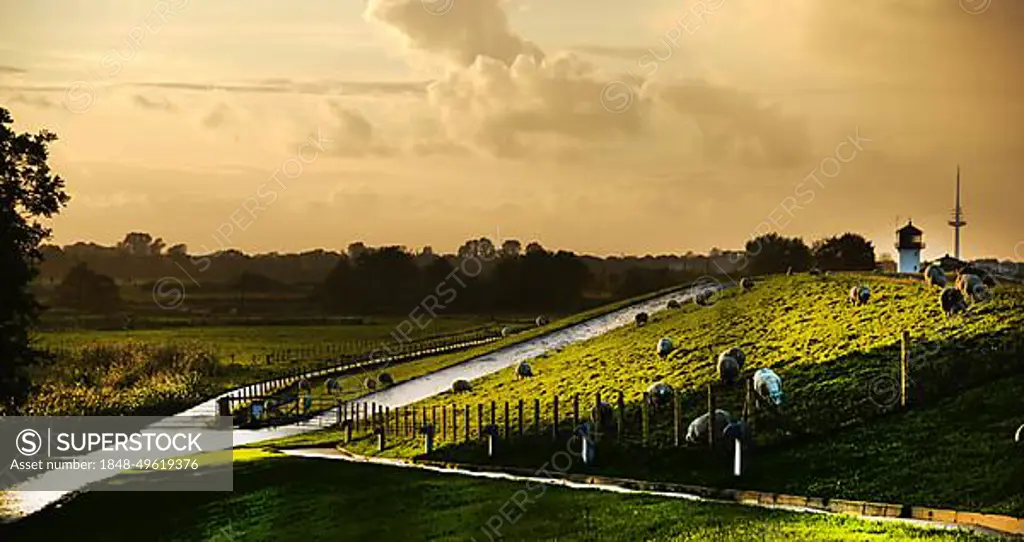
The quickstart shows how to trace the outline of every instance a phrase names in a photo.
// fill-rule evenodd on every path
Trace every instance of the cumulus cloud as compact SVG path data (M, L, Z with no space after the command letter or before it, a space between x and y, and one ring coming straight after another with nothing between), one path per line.
M665 136L677 147L661 154L668 161L700 155L707 159L784 166L793 165L806 154L804 125L736 90L699 81L653 81L605 72L571 53L546 54L533 43L516 33L509 25L502 0L424 3L420 0L371 0L364 15L370 20L385 25L402 36L409 47L448 62L450 71L427 87L428 101L439 117L440 131L451 143L444 145L430 144L427 149L460 147L504 158L548 156L560 159L580 159L586 155L606 156L610 153L651 153L666 147ZM447 9L442 13L434 12L440 5Z
M329 149L330 154L343 157L384 156L392 154L394 150L378 139L375 128L365 116L357 110L332 102L329 107L333 117L332 125L329 129L329 138L334 142Z

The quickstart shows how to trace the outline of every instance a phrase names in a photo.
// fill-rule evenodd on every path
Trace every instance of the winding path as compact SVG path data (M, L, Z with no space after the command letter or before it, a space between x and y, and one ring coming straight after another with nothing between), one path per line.
M688 300L689 296L675 291L612 311L606 314L495 351L447 368L403 382L353 401L357 403L373 403L393 408L411 404L448 390L455 379L473 380L536 357L549 351L592 338L633 323L635 314L641 311L652 313L664 310L670 299ZM15 519L34 513L76 491L41 491L32 489L37 482L48 477L59 477L63 473L55 471L25 482L6 494L9 500L0 512ZM237 429L233 431L233 446L238 446L305 433L320 429L336 421L337 407L310 419L290 425L256 429ZM216 415L219 398L240 396L240 390L231 390L166 419ZM90 471L90 476L80 487L117 475L116 471ZM307 378L329 373L334 368L311 372Z

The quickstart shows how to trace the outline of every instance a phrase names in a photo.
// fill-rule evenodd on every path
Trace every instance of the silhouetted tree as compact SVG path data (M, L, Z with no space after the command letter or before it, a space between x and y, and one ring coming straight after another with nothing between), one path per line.
M88 312L103 313L114 312L120 308L121 300L116 283L112 278L95 272L84 263L79 263L72 268L56 289L54 303L59 306Z
M776 233L771 233L751 240L746 245L746 250L750 263L751 273L758 275L777 273L784 273L790 268L797 272L807 271L813 262L810 250L802 239L782 237Z
M36 266L41 257L40 243L50 235L50 230L38 223L37 218L51 218L71 199L64 191L64 180L58 175L53 175L47 163L49 143L58 140L56 135L45 130L37 134L16 133L10 128L14 120L7 110L0 106L0 274L4 275L0 283L0 414L11 413L23 402L31 388L25 370L40 358L40 353L30 347L29 328L37 321L39 306L27 287L37 273Z
M517 257L521 254L522 246L518 240L511 239L503 241L500 251L500 255L503 257Z
M838 237L834 236L817 241L813 244L812 253L817 266L823 270L842 271L872 271L875 267L875 253L873 244L860 235L852 233L846 233Z

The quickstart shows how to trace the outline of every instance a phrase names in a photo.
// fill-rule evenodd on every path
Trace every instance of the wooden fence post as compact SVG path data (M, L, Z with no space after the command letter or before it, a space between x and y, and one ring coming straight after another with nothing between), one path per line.
M484 407L483 403L478 403L478 407L477 411L478 417L478 436L483 436L483 425L484 411Z
M558 433L558 424L559 420L558 403L558 397L557 395L553 397L553 420L554 418L552 429L552 439L557 441Z
M465 440L467 443L470 439L470 428L471 424L470 417L470 407L468 403L464 408L464 412L465 418L464 422L465 428Z
M621 441L624 435L625 423L625 408L624 395L622 391L618 391L617 410L618 410L617 417L617 438Z
M509 404L506 400L505 404L504 419L504 436L506 440L510 440L510 415Z
M675 447L679 447L681 444L681 415L680 392L674 390L673 395L673 420L674 442Z
M414 434L415 434L416 429L417 425L417 412L415 408L412 408L412 422ZM424 422L425 424L425 419Z
M717 431L715 422L716 420L715 412L716 408L712 384L708 384L708 405L709 427L709 448L713 450L715 445L716 435L716 431Z
M436 405L432 407L431 416L431 425L435 427L436 429L437 425L437 407Z
M573 400L573 429L574 433L579 426L579 395L574 393Z
M441 430L442 437L442 441L447 440L447 409L443 405L441 410L442 416Z
M600 435L600 429L603 425L604 422L601 410L601 395L598 390L595 397L594 420L592 420L594 423L593 433L596 435Z
M524 433L524 423L523 416L524 418L523 400L519 398L518 403L518 433L519 437L523 437Z
M648 405L650 396L649 392L644 392L643 394L641 406L642 421L642 445L647 446L649 435L649 410Z
M534 398L534 432L536 436L539 436L541 432L540 425L540 402L539 398Z
M908 331L903 331L901 337L901 407L906 408L908 404L908 382L910 339L910 335Z
M496 402L492 400L490 407L490 425L495 426L496 424Z

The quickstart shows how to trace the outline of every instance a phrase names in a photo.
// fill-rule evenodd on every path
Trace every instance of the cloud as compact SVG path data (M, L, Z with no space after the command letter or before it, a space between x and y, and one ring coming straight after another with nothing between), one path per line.
M370 0L364 15L367 19L383 25L402 36L409 47L447 62L451 68L445 76L427 86L428 102L439 118L439 132L450 143L412 146L420 150L467 148L491 156L515 159L543 156L559 161L611 156L650 157L669 162L696 158L774 166L793 166L807 155L805 126L749 95L731 88L700 81L656 81L607 73L572 53L545 54L533 43L516 33L510 26L501 0L425 3L420 0ZM589 48L589 52L623 55L638 51ZM443 13L431 13L431 8L442 4L449 9Z
M10 98L10 103L20 103L32 107L42 109L51 109L57 107L57 104L48 98L44 96L29 94L19 93Z
M630 60L634 61L641 58L645 55L651 55L651 48L647 47L604 46L592 44L574 46L570 50L579 54L601 57Z
M230 123L236 118L231 108L225 102L219 102L213 109L202 118L201 122L203 126L209 129L214 130L221 128Z
M215 91L245 93L328 95L350 96L421 95L425 92L426 82L412 81L334 81L330 80L308 81L296 81L284 78L270 78L250 83L227 84L211 83L207 84L180 82L156 82L134 83L134 86L201 92L211 92Z
M393 154L394 150L379 140L374 127L368 119L359 111L331 102L329 108L333 116L328 138L334 142L326 149L330 155L342 157L384 156Z
M152 99L140 94L135 94L132 99L134 104L143 109L173 112L178 110L177 106L171 102L166 98L160 97L162 98Z
M471 66L480 55L511 64L520 54L541 59L544 55L537 46L514 33L511 28L501 0L476 0L470 1L448 0L370 0L364 13L366 19L392 28L405 38L409 45L416 49L444 57L460 66Z
M12 66L6 65L0 65L0 76L7 75L23 75L27 73L27 71L23 69Z

